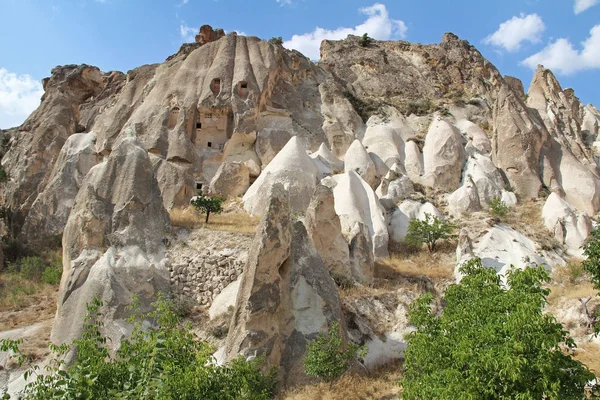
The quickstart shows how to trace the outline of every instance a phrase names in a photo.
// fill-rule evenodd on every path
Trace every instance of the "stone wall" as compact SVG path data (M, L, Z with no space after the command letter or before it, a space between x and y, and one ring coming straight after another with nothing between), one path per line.
M174 239L174 244L169 248L171 289L174 296L178 301L206 306L210 306L214 298L226 287L240 276L246 263L248 252L248 244L251 239L248 235L204 230L189 231L181 230Z

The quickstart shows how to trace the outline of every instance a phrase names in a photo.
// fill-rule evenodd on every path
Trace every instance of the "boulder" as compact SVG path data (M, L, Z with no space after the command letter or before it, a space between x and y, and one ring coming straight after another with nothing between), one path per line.
M457 268L458 268L470 260L474 257L474 252L472 242L470 238L467 230L463 228L459 234L459 238L457 247L456 251L457 263Z
M237 297L241 281L241 277L237 279L225 287L214 299L209 309L209 316L211 320L212 320L226 313L231 309L235 307Z
M417 219L423 220L426 218L426 214L440 218L444 217L437 208L430 202L422 203L418 201L410 200L406 200L393 212L388 226L389 230L390 241L394 243L400 243L404 242L408 231L410 220Z
M377 189L376 193L379 198L382 205L388 210L396 206L400 201L404 200L414 193L414 186L412 181L405 175L401 175L400 170L397 166L397 164L395 164L386 175Z
M243 197L244 209L252 215L262 215L267 202L269 188L278 183L283 184L290 194L292 213L303 214L306 210L309 204L317 182L318 170L313 161L307 154L304 146L298 137L292 137L289 141L246 192Z
M471 176L467 175L465 179L465 183L458 189L449 196L447 200L448 204L448 210L452 216L459 218L464 214L475 212L481 210L481 203L477 188Z
M426 137L423 151L424 169L423 183L431 187L444 191L455 191L460 185L463 166L466 158L466 154L464 149L463 138L456 128L448 122L442 119L436 119L431 124Z
M399 132L388 123L384 123L373 117L368 122L364 138L362 144L373 159L380 160L383 165L390 169L395 164L400 166L404 166L404 142Z
M373 188L377 186L381 177L377 175L377 170L374 162L362 144L359 140L355 140L350 146L346 153L344 160L345 165L344 170L347 174L350 171L354 171Z
M513 266L518 269L523 269L533 264L546 266L546 268L552 269L555 265L565 263L562 259L555 254L543 251L539 245L529 238L504 224L498 224L489 229L484 235L476 240L473 251L474 255L482 259L482 264L486 267L495 269L497 273L505 279L507 271ZM461 277L457 267L455 274L456 278L460 281Z
M590 219L587 214L578 212L567 202L555 193L551 193L543 207L542 212L542 216L545 226L552 232L559 243L564 244L569 254L578 257L583 257L583 252L581 247L591 232L592 228L592 224Z
M359 222L355 224L353 230L348 235L350 247L350 261L348 264L351 270L349 275L346 276L350 279L363 284L369 285L373 283L374 273L374 255L372 251L373 243L371 235L367 226Z
M250 175L248 167L243 162L224 162L219 168L209 186L209 193L214 195L230 197L237 197L242 195L248 190L250 179Z
M319 255L320 255L326 267L336 275L342 276L351 279L355 279L349 260L349 246L342 234L340 220L335 211L335 201L332 189L322 185L318 185L308 208L305 220L308 234L311 238ZM372 254L371 247L368 252Z
M388 235L385 210L371 187L353 170L349 170L337 179L337 184L334 189L335 205L335 210L340 219L342 228L342 232L348 242L350 242L352 234L356 229L356 225L360 223L365 225L368 229L373 245L373 254L375 258L384 257L388 256Z
M310 382L304 371L303 360L308 344L318 333L327 331L333 322L339 322L341 333L346 337L340 301L336 285L314 247L302 221L291 222L292 209L289 197L282 184L271 187L265 212L251 247L225 346L225 359L230 360L241 354L245 357L265 356L265 372L275 366L283 387Z
M470 176L473 181L478 193L479 200L482 208L487 209L488 207L488 203L493 199L501 197L504 189L504 184L502 176L500 172L493 163L490 157L480 154L473 154L467 161L465 169L465 176Z
M131 326L126 320L130 313L125 307L131 303L133 294L139 295L140 311L145 312L149 311L159 292L170 293L169 271L166 266L164 240L169 224L169 216L164 207L148 154L134 137L123 137L116 142L113 151L106 160L89 171L76 198L63 235L63 272L58 299L58 306L51 337L54 344L70 343L81 336L86 312L86 305L96 297L104 303L101 309L101 331L110 339L109 343L112 348L117 348L122 337L130 332Z

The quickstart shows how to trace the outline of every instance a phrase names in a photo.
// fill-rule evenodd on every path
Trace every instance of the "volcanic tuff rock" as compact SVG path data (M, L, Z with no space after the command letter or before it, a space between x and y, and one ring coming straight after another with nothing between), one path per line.
M86 304L96 297L104 302L102 311L103 332L112 339L113 346L117 346L122 336L128 333L126 321L128 314L125 308L132 300L133 293L139 295L141 310L148 311L158 292L168 293L170 289L168 271L165 265L165 250L163 242L169 223L169 216L164 208L158 187L147 152L134 137L123 137L116 141L113 151L106 161L93 167L87 175L77 196L65 228L63 239L63 273L58 300L58 308L52 332L52 340L56 343L69 343L80 336L86 311Z
M313 245L302 221L292 222L290 198L280 183L269 189L268 204L252 245L240 286L235 309L226 343L227 359L236 358L240 353L246 356L265 356L268 365L264 368L278 367L279 376L286 386L308 381L302 361L308 341L314 339L319 332L327 331L332 322L340 322L340 330L344 329L340 301L335 283Z

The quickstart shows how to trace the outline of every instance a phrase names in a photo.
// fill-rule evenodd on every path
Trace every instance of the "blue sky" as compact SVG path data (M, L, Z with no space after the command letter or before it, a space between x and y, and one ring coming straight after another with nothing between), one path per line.
M469 0L455 1L441 0L401 1L323 0L144 0L0 0L0 128L18 125L38 105L41 92L40 80L49 75L53 66L74 63L94 64L105 71L114 70L126 71L144 64L160 62L175 52L185 40L190 40L201 25L206 24L268 39L274 36L282 36L286 46L297 48L312 58L318 57L318 44L322 38L341 38L352 32L360 34L366 32L377 39L404 39L412 42L438 43L445 32L452 32L476 46L503 74L518 76L528 88L532 75L532 68L540 62L555 71L563 87L573 87L582 101L600 106L600 0Z

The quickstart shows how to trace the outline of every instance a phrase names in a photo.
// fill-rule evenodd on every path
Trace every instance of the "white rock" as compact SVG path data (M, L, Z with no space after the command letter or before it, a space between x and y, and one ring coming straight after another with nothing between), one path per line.
M437 208L430 202L423 203L412 200L406 200L394 211L391 217L389 225L389 230L390 240L395 243L400 243L404 241L408 232L409 222L414 219L425 220L426 214L440 218L444 217Z
M504 187L504 183L500 172L493 163L490 157L476 153L469 157L465 169L465 176L471 176L477 189L480 202L482 208L487 209L490 201L496 198L501 198Z
M226 313L230 308L235 306L237 296L239 289L241 278L238 278L237 280L231 283L221 291L221 293L215 297L209 309L209 316L211 320L221 315Z
M373 254L377 257L384 257L388 255L388 234L384 208L382 206L372 188L353 170L349 170L337 180L338 182L334 189L335 207L336 214L340 217L340 221L342 226L342 232L348 241L352 231L354 230L357 223L361 223L367 226L373 242Z
M390 125L386 123L377 123L375 119L370 119L362 143L367 151L372 157L382 161L384 165L390 168L395 164L404 166L404 143L399 132Z
M501 197L501 201L507 206L512 208L512 207L516 206L518 202L515 193L504 190L503 189Z
M346 153L344 160L345 164L344 171L346 172L353 171L359 174L373 189L378 183L376 166L364 147L359 140L355 140L350 146Z
M423 160L423 156L417 144L413 141L408 141L405 146L405 168L406 172L410 179L414 182L418 182L423 174L424 172Z
M480 211L481 207L480 199L477 188L470 175L465 178L465 183L448 197L448 211L455 217L459 218L462 214Z
M313 160L319 171L319 178L322 179L328 175L337 174L343 172L344 168L344 163L336 157L329 149L325 143L322 143L319 148L318 151L310 155Z
M306 149L297 137L292 137L282 150L277 154L254 183L249 188L243 198L244 209L252 215L262 215L267 201L267 197L271 187L278 183L282 183L290 194L293 213L304 213L309 204L317 182L318 170L313 161L306 153Z
M466 156L463 143L464 139L455 127L448 122L442 119L436 119L431 124L425 140L425 145L423 150L424 172L423 183L431 187L445 191L455 191L460 185L462 173L462 169Z
M473 147L482 154L486 155L491 153L492 148L490 139L484 131L475 124L470 121L465 119L461 119L454 124L464 136L468 138Z
M542 210L542 216L545 225L550 231L554 233L556 238L560 243L565 245L570 255L582 257L583 253L581 247L591 232L592 228L591 220L586 213L579 213L568 203L555 193L551 193L546 202Z

